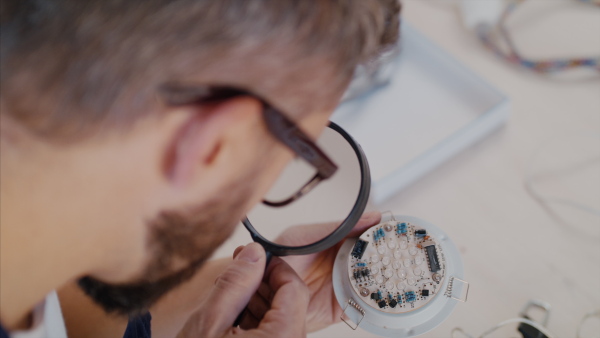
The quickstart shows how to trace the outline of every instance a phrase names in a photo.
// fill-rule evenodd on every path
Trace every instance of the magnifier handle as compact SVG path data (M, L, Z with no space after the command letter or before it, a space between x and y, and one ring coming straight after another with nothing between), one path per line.
M240 313L237 317L233 324L233 327L237 327L240 325L242 318L244 314L248 309L248 306L246 306ZM266 251L265 273L266 273L272 257L273 256L270 251Z

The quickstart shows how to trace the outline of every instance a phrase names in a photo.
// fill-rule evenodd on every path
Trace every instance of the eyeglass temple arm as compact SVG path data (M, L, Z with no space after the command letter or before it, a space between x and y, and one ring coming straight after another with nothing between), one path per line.
M262 111L268 128L271 133L297 154L317 169L319 178L322 180L331 177L337 170L337 165L326 156L306 134L299 129L294 123L285 116L281 114L271 107L268 106Z

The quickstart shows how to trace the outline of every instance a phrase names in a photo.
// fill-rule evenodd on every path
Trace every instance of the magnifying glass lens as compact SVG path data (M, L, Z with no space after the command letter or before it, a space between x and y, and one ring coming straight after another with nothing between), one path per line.
M309 192L293 202L283 207L273 207L261 204L254 208L247 216L257 233L269 241L278 245L297 247L315 243L323 239L336 230L349 215L355 207L359 198L363 177L357 152L345 137L337 131L331 128L327 128L316 142L338 167L337 172L331 177L322 181ZM303 160L298 158L290 162L264 199L275 202L285 200L292 196L314 177L316 170Z

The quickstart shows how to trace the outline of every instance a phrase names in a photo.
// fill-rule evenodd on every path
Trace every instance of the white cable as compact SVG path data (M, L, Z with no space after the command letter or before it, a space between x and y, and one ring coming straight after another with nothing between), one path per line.
M555 208L555 205L564 205L593 215L600 216L600 209L594 206L588 205L572 200L556 197L544 196L536 187L534 183L535 179L533 162L546 151L559 144L564 144L576 138L590 138L591 142L595 142L600 141L600 133L596 132L587 132L583 133L571 134L560 138L545 142L531 155L527 162L523 180L523 184L526 191L552 218L560 224L566 226L576 229L569 220L563 218ZM586 158L583 163L574 163L577 165L574 169L573 165L567 169L573 171L578 167L591 165L600 160L600 154L595 156ZM597 235L590 238L599 239ZM582 231L577 229L578 233Z
M514 318L506 320L489 329L476 338L483 338L489 335L499 329L509 324L518 323L522 323L530 325L549 338L553 338L557 337L546 328L535 322L525 318L520 317L518 318ZM457 327L452 330L451 333L452 338L456 338L455 335L456 332L459 332L468 338L475 338L468 334L461 328Z
M553 338L557 336L549 332L546 328L535 322L525 318L514 318L506 320L498 324L494 327L488 330L477 338L483 338L494 332L500 328L509 324L516 323L524 323L530 325L549 338Z
M581 335L581 329L583 326L583 325L589 318L594 317L599 317L600 319L600 309L596 309L585 314L581 321L580 322L577 328L576 337L578 338L582 338Z
M494 332L500 328L509 324L516 323L524 323L529 325L533 327L549 338L557 337L548 330L548 329L535 322L525 318L519 317L506 320L489 329L476 338L483 338ZM585 314L581 320L577 328L576 334L576 338L581 338L581 330L584 324L589 318L596 317L600 317L600 309L596 309ZM459 338L454 334L459 333L463 335L463 337L470 338L475 338L466 332L460 327L455 327L451 332L451 338Z
M461 0L459 3L459 8L464 26L471 30L476 30L474 29L483 23L492 27L496 25L502 15L505 5L505 0L499 0L475 1L467 0Z

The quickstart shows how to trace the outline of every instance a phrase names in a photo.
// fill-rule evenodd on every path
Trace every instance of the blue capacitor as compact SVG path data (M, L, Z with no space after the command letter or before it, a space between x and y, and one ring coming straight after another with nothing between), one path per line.
M381 290L378 290L377 293L377 300L383 299L382 298L382 294Z
M416 293L415 295L414 291L408 291L410 292L406 292L405 295L406 302L408 303L416 301Z
M366 267L366 263L364 262L359 262L355 264L357 265L355 266L360 267Z
M402 303L403 302L402 299L402 294L398 294L397 297L398 303Z
M385 233L383 229L381 228L379 228L378 231L381 238L385 237Z

